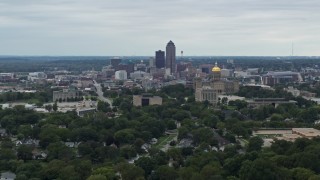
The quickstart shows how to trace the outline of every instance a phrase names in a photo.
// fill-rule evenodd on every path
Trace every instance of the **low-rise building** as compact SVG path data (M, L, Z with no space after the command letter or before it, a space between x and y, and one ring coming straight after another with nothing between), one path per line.
M291 129L263 129L256 131L253 132L253 135L262 137L265 142L272 142L267 144L269 145L267 146L271 146L271 143L275 140L279 140L292 141L292 142L299 138L306 138L311 139L315 137L320 137L320 130L319 130L312 128L293 128Z
M32 82L37 81L38 81L42 79L46 79L47 77L47 75L43 72L32 72L34 73L29 73L28 78L29 81L34 81Z
M246 100L247 104L248 102L248 107L257 108L263 106L271 105L275 107L276 107L281 104L295 104L298 102L291 100L287 100L283 98L256 98L254 99Z
M16 179L16 174L15 174L11 172L5 172L1 173L1 175L0 180L12 180Z
M293 134L296 134L302 137L308 138L312 138L320 136L320 131L316 129L312 128L293 128L292 131Z
M218 95L215 90L215 89L209 86L202 86L202 88L198 88L195 93L195 97L196 101L202 102L207 101L212 104L217 104L218 102L218 98L217 94Z
M263 75L262 80L263 80L263 84L273 86L277 84L283 84L293 82L302 82L303 80L301 74L297 72L285 71L283 72L268 72L267 74Z
M162 98L158 96L154 96L151 94L145 94L141 95L134 95L133 98L133 105L136 106L140 106L157 105L162 105Z
M75 99L80 98L80 92L76 90L68 89L64 89L61 91L53 91L53 102L58 101L68 101L70 99Z
M75 110L77 111L77 115L81 117L85 116L86 114L90 114L95 112L96 110L96 108L84 108L80 109Z

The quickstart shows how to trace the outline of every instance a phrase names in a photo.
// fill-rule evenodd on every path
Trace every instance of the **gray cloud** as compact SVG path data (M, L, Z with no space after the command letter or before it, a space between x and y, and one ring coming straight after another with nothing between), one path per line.
M155 50L164 49L165 44L170 39L174 41L178 50L184 50L186 55L289 55L291 51L291 43L294 42L296 55L319 55L320 37L319 33L320 27L318 21L320 14L318 9L320 2L313 0L219 0L205 0L201 1L191 0L97 0L16 0L0 1L0 54L27 55L153 55Z

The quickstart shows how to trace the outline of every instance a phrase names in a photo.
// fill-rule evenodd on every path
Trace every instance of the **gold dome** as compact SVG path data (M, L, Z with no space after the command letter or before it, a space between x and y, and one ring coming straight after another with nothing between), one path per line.
M212 68L212 72L221 72L221 69L217 66L217 62L216 62L214 67Z
M218 67L213 67L212 70L212 72L220 72L222 70Z

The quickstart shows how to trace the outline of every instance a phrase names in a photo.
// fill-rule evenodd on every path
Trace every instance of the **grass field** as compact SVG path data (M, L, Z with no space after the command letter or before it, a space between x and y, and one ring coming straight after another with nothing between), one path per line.
M154 147L158 149L159 149L163 148L166 144L170 143L176 136L177 135L167 135L163 136L159 138L157 143L154 145L152 146Z

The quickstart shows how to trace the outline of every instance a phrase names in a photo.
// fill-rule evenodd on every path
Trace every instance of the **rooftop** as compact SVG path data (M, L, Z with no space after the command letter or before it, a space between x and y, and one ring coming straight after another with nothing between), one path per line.
M306 137L313 137L320 136L320 131L316 129L312 128L293 128L292 130L293 132L303 136Z

